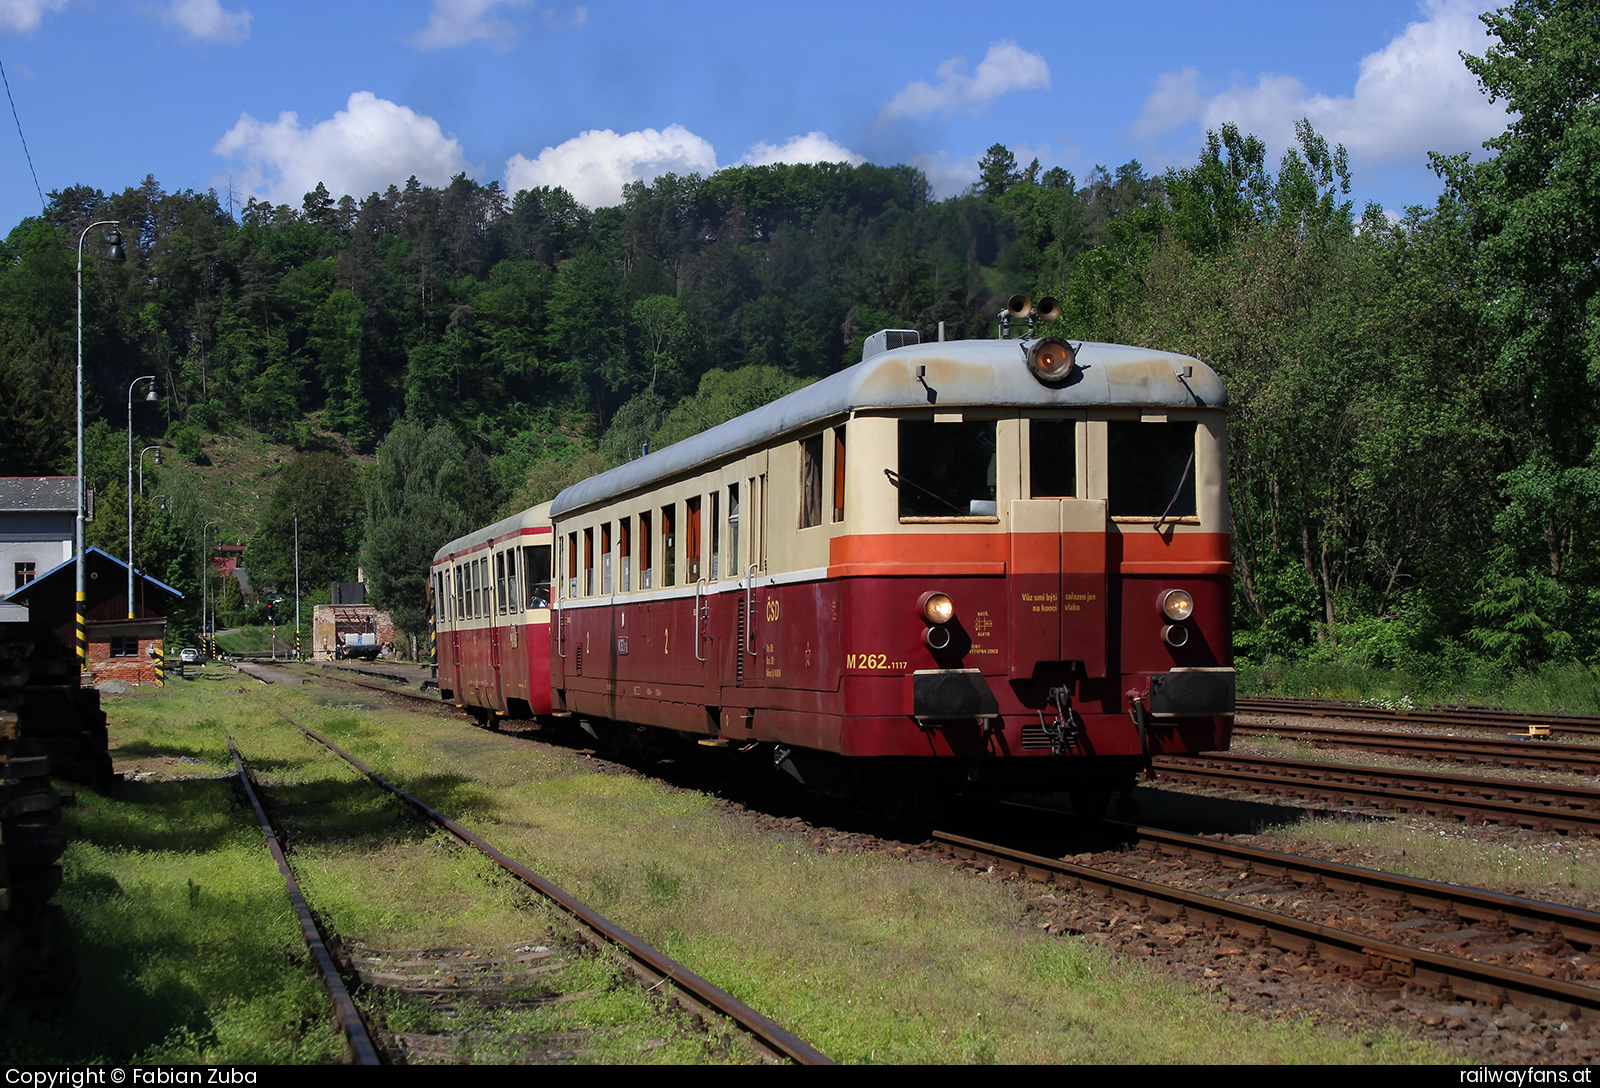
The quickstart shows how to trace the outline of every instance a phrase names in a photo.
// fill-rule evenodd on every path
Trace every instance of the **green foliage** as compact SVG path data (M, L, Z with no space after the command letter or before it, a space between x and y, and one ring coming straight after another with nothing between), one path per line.
M298 510L300 588L339 581L354 581L365 520L357 470L348 460L332 452L300 453L284 467L266 509L251 537L247 563L258 592L276 591L292 597L295 587L295 525Z
M427 574L435 551L448 540L489 522L502 499L482 452L465 446L450 427L441 423L428 430L413 421L398 424L378 447L376 465L365 481L365 533L363 553L371 603L392 612L398 626L409 633L422 631Z

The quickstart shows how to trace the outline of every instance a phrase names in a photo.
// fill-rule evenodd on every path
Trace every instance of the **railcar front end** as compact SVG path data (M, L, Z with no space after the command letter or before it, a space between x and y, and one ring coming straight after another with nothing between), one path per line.
M551 530L547 503L445 544L434 556L430 577L440 698L475 713L486 724L504 717L530 718L551 712L549 682L550 634Z

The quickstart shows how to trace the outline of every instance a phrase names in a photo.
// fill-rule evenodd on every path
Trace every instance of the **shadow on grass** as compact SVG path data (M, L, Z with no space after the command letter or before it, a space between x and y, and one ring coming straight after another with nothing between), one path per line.
M64 815L70 837L112 851L151 851L201 853L216 849L239 831L237 806L230 781L222 778L191 778L168 781L140 781L120 783L114 796L96 803L93 794L80 788L79 803L95 805L94 816L83 818L69 808Z
M294 846L339 844L371 850L426 841L438 828L428 817L403 800L365 780L321 779L309 782L268 786L265 791L267 812ZM395 783L453 819L485 814L496 807L495 799L477 781L454 775L433 775Z
M201 746L172 743L158 744L143 740L124 742L109 750L114 762L119 758L139 758L184 757L210 762L218 758L218 750L213 746Z

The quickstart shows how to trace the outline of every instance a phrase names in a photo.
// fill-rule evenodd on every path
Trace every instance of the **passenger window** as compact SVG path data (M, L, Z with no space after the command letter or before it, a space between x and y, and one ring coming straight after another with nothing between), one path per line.
M601 526L602 593L609 596L612 591L611 523L607 522Z
M578 593L577 563L578 559L577 544L577 533L569 533L566 545L569 584L567 597L576 597Z
M496 578L496 601L498 614L503 615L508 611L507 598L506 552L496 552L494 559Z
M729 560L731 577L742 577L743 572L739 562L739 484L730 484L728 490Z
M641 590L652 589L652 557L653 551L652 522L651 513L642 512L638 515L639 525L640 553L639 558L641 576L640 581Z
M1033 419L1029 423L1030 498L1065 498L1076 497L1076 424L1069 420L1047 420Z
M663 587L675 586L675 504L661 508L661 518L664 564L664 574Z
M455 597L454 618L459 620L465 616L464 600L463 567L457 564L454 568L454 581Z
M1112 420L1108 425L1109 512L1112 516L1157 518L1195 516L1197 512L1194 465L1196 433L1196 423L1148 423Z
M713 490L710 494L710 512L707 526L710 537L710 579L714 581L719 578L720 538L720 490Z
M823 445L822 435L818 435L801 441L801 495L800 528L806 528L821 524L822 499Z
M630 538L631 518L621 518L618 523L619 533L619 559L621 586L621 591L625 593L631 591L631 557Z
M685 549L686 583L697 582L701 576L702 543L701 538L701 500L698 496L686 500L685 531Z
M899 424L898 459L899 512L901 517L994 517L997 513L996 489L997 467L996 423L992 420L955 423L903 420Z
M551 560L551 546L547 545L524 547L524 575L528 593L527 598L527 607L531 609L549 608L550 602Z
M583 594L588 597L594 594L594 539L593 528L583 530L584 563Z

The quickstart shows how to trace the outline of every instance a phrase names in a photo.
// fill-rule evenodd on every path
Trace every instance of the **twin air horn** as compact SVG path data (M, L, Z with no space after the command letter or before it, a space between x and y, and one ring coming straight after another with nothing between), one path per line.
M1037 307L1027 295L1017 294L1010 297L1005 308L999 312L1000 330L999 335L1003 340L1009 336L1010 322L1026 320L1028 329L1028 338L1032 338L1035 322L1048 322L1058 319L1062 313L1062 307L1057 299L1047 296L1039 300Z

